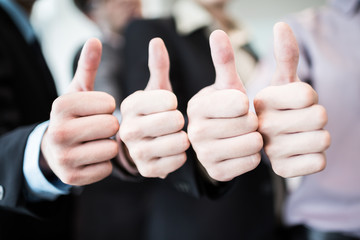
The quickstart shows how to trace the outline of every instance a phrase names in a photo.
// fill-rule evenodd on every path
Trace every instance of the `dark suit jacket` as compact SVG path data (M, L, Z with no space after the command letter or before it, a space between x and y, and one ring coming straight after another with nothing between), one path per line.
M0 239L20 239L21 236L34 236L44 240L50 229L54 229L56 224L53 219L45 223L22 214L41 216L46 216L50 212L54 213L54 209L60 206L66 207L67 205L59 202L51 203L41 202L37 204L31 204L26 201L23 171L23 159L25 146L28 136L37 123L44 121L48 119L52 103L57 96L54 82L41 53L40 49L36 43L31 46L25 41L23 37L5 11L0 6L0 184L4 190L3 198L0 202ZM69 236L62 234L60 231L60 236ZM61 218L65 216L60 214Z

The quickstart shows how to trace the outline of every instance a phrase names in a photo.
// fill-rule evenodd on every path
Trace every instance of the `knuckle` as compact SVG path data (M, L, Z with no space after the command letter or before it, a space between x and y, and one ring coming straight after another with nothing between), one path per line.
M176 168L177 169L181 167L186 161L187 159L187 154L185 153L181 153L183 154L179 154L177 161Z
M254 107L258 115L259 115L266 109L266 105L267 101L265 97L265 93L266 89L261 91L255 96L253 103L254 103Z
M272 159L275 158L278 152L278 148L279 149L275 144L265 144L264 149L267 155L270 159L270 160L274 160Z
M106 149L107 153L107 155L108 153L110 158L113 158L117 156L119 152L119 146L117 142L115 141L109 141L108 145L108 149Z
M328 120L327 113L326 109L322 106L320 105L316 105L315 108L316 113L315 114L316 120L318 121L317 126L318 130L319 129L323 128L326 125Z
M128 125L123 124L123 125L120 129L120 137L125 143L128 142L134 141L140 139L143 135L143 131L139 126L138 124L134 124Z
M137 105L138 100L144 92L145 91L140 90L133 93L124 99L121 104L120 108L121 114L127 116L125 115L129 112L133 112Z
M204 146L198 146L196 150L197 158L200 159L198 160L204 164L202 165L206 165L207 162L211 162L215 161L213 152L212 152L211 148Z
M58 156L57 161L58 165L62 167L63 168L65 168L72 165L73 160L69 151L63 150L61 152L57 154Z
M69 185L78 185L78 178L79 174L78 174L77 170L68 170L61 175L59 177L62 182Z
M249 169L252 170L254 169L260 164L261 160L261 154L259 153L257 153L250 156L250 158Z
M62 112L67 106L66 95L62 96L61 96L57 98L53 101L52 107L51 114L52 115Z
M101 170L97 172L99 172L99 178L98 176L99 180L100 180L108 176L112 173L113 167L110 161L105 161L107 162L102 163Z
M248 117L249 127L252 131L256 131L259 127L259 121L257 116L255 116L257 115L251 112L249 112Z
M111 115L109 121L109 129L113 136L114 135L119 131L120 124L119 123L119 122L115 116Z
M266 115L262 115L258 117L258 131L262 134L266 135L267 136L272 136L274 133L274 123L273 121L269 121Z
M180 134L179 139L180 137L180 147L183 151L187 150L190 146L190 144L187 133L183 131L181 131Z
M50 137L51 141L57 144L61 144L67 141L68 141L70 133L66 126L64 125L60 126L62 127L53 126L49 126L49 127L47 130L47 135Z
M107 104L108 110L108 112L114 112L116 109L116 101L113 96L112 96L109 94L104 92L100 92L104 94L104 97Z
M331 141L331 136L329 132L325 130L324 129L321 133L321 140L319 141L321 146L321 149L324 151L330 147Z
M230 89L232 90L228 90L233 92L234 93L229 96L232 96L231 103L230 101L232 107L235 114L235 115L240 116L247 114L249 110L249 100L247 96L245 94L240 91Z
M263 145L263 140L262 135L258 132L253 132L252 135L253 141L252 139L254 150L254 151L258 152L262 149Z
M176 127L178 131L179 130L182 129L184 126L185 122L184 117L180 111L178 110L177 109L174 113L174 120L173 118Z
M142 165L138 166L138 170L140 174L144 177L150 178L155 177L157 177L156 170L156 168L151 164L145 164L147 165L141 164Z
M195 143L201 140L206 133L207 130L204 124L194 123L190 123L188 127L188 135L190 140L194 143Z
M187 113L190 118L192 115L196 115L199 111L198 112L199 106L200 106L199 101L197 97L194 97L190 99L188 103L187 109Z
M291 172L283 165L281 160L274 161L274 160L270 163L272 163L272 168L275 173L276 174L284 178L287 178L292 177Z
M212 178L218 181L224 182L232 180L235 177L230 175L225 171L221 170L218 166L214 166L208 169L207 168L208 175Z
M142 147L137 147L133 149L129 149L130 154L134 161L139 163L140 162L145 162L149 160L150 158L148 154L149 151L148 151L146 146L144 145L140 146Z
M176 96L173 92L165 90L160 90L164 95L164 100L167 100L165 101L168 105L168 109L176 109L178 105L177 97Z
M302 99L302 105L305 106L310 106L317 102L317 95L313 88L308 84L306 83L301 82L299 83L300 85L299 90L301 93L303 98Z
M312 166L314 169L314 173L317 172L319 172L325 169L326 167L326 159L325 154L318 154L314 159L313 164L312 162Z

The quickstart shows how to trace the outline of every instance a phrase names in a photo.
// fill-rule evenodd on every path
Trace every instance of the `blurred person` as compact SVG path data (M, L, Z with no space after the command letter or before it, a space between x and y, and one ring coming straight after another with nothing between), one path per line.
M27 237L33 237L39 239L71 239L72 207L71 196L59 197L72 191L70 186L85 185L99 180L110 174L112 169L111 159L118 155L118 144L109 138L117 132L119 125L117 120L112 114L115 109L115 101L111 96L102 92L92 92L93 83L101 54L101 43L94 38L87 42L81 55L77 72L65 95L58 97L51 74L43 57L38 41L28 20L34 1L28 0L0 0L0 90L0 198L0 239L21 239Z
M84 188L82 194L76 199L77 219L78 230L77 237L81 239L95 239L102 236L108 239L122 237L134 239L165 239L174 238L181 239L185 237L191 239L197 239L207 236L217 238L223 237L227 229L216 231L216 236L211 232L206 232L207 227L202 223L208 221L205 212L214 207L218 208L216 215L228 206L227 212L231 212L229 202L233 201L232 196L228 196L219 203L206 199L199 202L196 198L204 198L209 194L216 198L217 187L213 187L207 182L203 183L202 177L196 176L201 172L186 168L172 174L166 180L143 178L148 176L140 174L130 161L127 169L129 173L122 182L112 176L100 182ZM212 25L212 19L218 19L220 25L229 30L237 50L236 54L244 63L241 69L245 79L249 79L256 62L256 56L247 41L245 31L238 29L234 21L229 18L224 12L214 10L214 16L209 14L207 10L200 5L185 1L179 4L175 9L181 9L179 14L183 14L190 9L194 9L205 15L199 20ZM98 72L103 72L115 81L104 81L103 76L98 74L95 89L101 84L100 90L112 89L107 92L111 94L116 90L122 90L124 80L121 76L124 69L122 63L125 64L121 54L122 48L117 48L121 51L112 51L110 56L104 51ZM106 18L104 12L109 9L104 7L108 2L123 2L121 1L83 1L75 0L76 5L100 27L111 25L109 18ZM191 203L191 209L179 212L173 208L171 210L163 209L164 201L169 202L164 196L172 196L183 204L179 209L187 208L187 202ZM271 195L268 183L264 182L264 193L259 194L268 197L270 207L271 205ZM201 35L202 44L208 45L208 37L214 28L208 28L205 34ZM185 161L181 159L176 167L169 170L159 166L159 170L166 172L163 177L174 170ZM118 74L105 68L108 62L115 66ZM208 51L199 57L205 56L209 58L207 64L213 65ZM103 43L107 44L106 30L101 30L104 34ZM171 219L179 221L180 225L173 224ZM99 216L103 216L106 220L98 222ZM164 229L165 222L172 225ZM266 210L271 217L271 208ZM118 38L122 32L117 30ZM151 40L147 38L141 41L145 42ZM186 16L181 16L182 20L186 20ZM231 232L227 235L236 236ZM234 225L230 230L235 231ZM114 97L121 95L114 93ZM251 176L246 179L251 179L255 176ZM192 210L200 208L197 212ZM148 43L143 47L148 48ZM174 236L174 231L179 233ZM113 37L114 33L108 35ZM123 228L118 226L128 226ZM117 101L121 101L120 97Z
M124 43L123 34L125 28L130 21L137 18L141 18L141 0L74 0L75 5L92 21L98 26L102 34L100 39L103 46L102 59L97 74L95 84L95 90L99 90L107 92L115 98L117 105L117 109L119 109L121 99L122 99L119 79L121 79L123 70L122 55ZM74 71L77 66L77 60L80 56L81 48L76 55L74 63Z
M251 74L256 64L257 57L249 43L246 31L229 17L225 11L225 6L228 1L193 1L185 0L176 2L171 18L132 21L125 33L125 78L122 82L123 96L128 96L122 103L122 120L120 134L134 163L133 170L138 170L141 175L147 177L160 177L165 179L155 186L152 194L148 200L152 207L152 214L147 215L151 223L149 231L150 239L274 239L276 225L273 204L273 187L271 181L271 173L267 165L262 163L254 170L249 171L257 166L259 158L245 172L243 167L235 166L222 176L223 183L211 178L199 162L194 150L187 151L186 162L182 154L167 157L166 144L176 144L175 138L184 133L173 124L180 121L185 123L186 130L188 122L187 110L189 100L204 87L212 85L216 76L208 39L212 31L218 28L224 29L230 36L234 50L238 69L236 71L244 82L245 86L250 83ZM164 56L164 46L158 41L152 41L157 64L148 59L148 42L155 37L162 38L168 51L169 61ZM208 141L207 148L219 149L218 143ZM231 148L224 147L221 151L216 151L209 159L217 158L216 152L223 153ZM144 122L146 118L155 121L150 129ZM253 151L259 152L262 145L262 140L257 143ZM157 113L151 107L161 109L163 116L149 113ZM162 82L157 82L148 76L158 75ZM239 175L232 183L223 182ZM214 45L222 45L218 39ZM219 130L224 129L219 121ZM206 135L205 130L197 135ZM159 130L162 137L156 137ZM254 159L260 157L256 152Z
M98 181L110 174L112 165L108 159L115 157L119 145L107 138L115 134L118 128L117 120L111 115L115 108L115 103L113 98L106 94L92 91L96 72L101 57L101 44L96 40L90 40L85 46L79 61L79 66L73 81L69 87L68 93L58 98L54 101L49 124L46 131L47 125L39 125L30 133L22 134L20 139L27 139L26 148L23 143L19 145L15 133L5 134L2 140L6 146L1 154L6 157L9 152L21 153L15 158L17 165L10 164L4 160L10 158L2 158L1 164L6 165L6 171L2 172L1 176L9 185L13 182L7 178L15 177L18 181L25 182L16 188L12 188L8 185L2 186L1 193L4 201L2 206L25 212L32 210L34 215L53 214L53 209L43 200L55 200L59 195L68 194L70 186L85 185ZM205 207L198 212L187 219L181 219L184 208L173 206L172 210L179 211L166 220L173 222L173 226L178 226L178 232L168 228L169 232L164 232L163 211L158 208L169 203L169 197L174 196L176 200L183 201L185 208L193 204L193 198L185 198L180 199L182 195L172 194L173 189L168 187L163 181L159 180L156 188L151 188L151 195L156 197L147 201L149 212L145 212L147 227L144 238L167 239L170 235L172 239L186 231L185 235L191 234L192 238L197 239L205 234L211 238L223 238L225 234L238 238L238 234L221 230L214 232L203 228L201 224L186 225L189 218L195 223L199 221L209 220L208 214L213 215L213 221L223 216L214 216L212 200L204 198L197 207ZM269 205L263 206L269 198L263 199L265 195L269 194L269 189L264 189L252 186L246 186L250 183L257 183L257 175L249 173L247 178L242 179L243 187L248 187L246 193L248 199L252 198L253 201L246 205L238 202L231 206L232 210L236 207L240 207L241 217L247 209L247 216L242 219L237 219L237 224L242 225L242 235L249 239L257 239L267 233L266 239L270 239L273 229L271 218L261 219L266 222L267 232L262 228L263 232L258 234L258 224L248 231L247 227L252 227L249 217L253 217L254 210L262 213L261 218L265 215L272 215ZM226 70L218 72L218 68L228 70L232 73L236 72L233 64L229 65L227 61L234 63L233 56L223 55L222 51L215 51L224 47L221 43L225 40L225 53L228 52L230 44L224 35L215 32L212 43L214 63L218 74L223 80L215 80L221 83L229 77ZM24 226L14 225L7 218L5 223L1 225L2 229L1 234L7 238L17 238L25 235L40 238L48 237L53 235L58 236L53 228L40 229L24 222ZM150 44L149 55L150 69L152 73L150 77L156 82L162 82L162 78L168 69L163 69L163 58L158 59L159 47L164 49L159 41L155 40ZM169 153L181 154L188 146L187 139L181 134L183 144L171 147L165 150ZM62 237L67 236L70 223L69 218L54 224L56 230L62 232ZM198 189L199 196L208 195L210 190L216 190L220 184L211 182L211 184ZM193 178L193 172L187 170L173 174L170 180L183 179L181 172ZM179 190L186 192L193 192L194 185L190 186L186 184L176 185ZM222 198L218 203L223 206L229 206L233 196L229 198ZM158 177L164 177L174 169L163 169L158 166L157 170L163 173ZM38 62L34 60L32 63L39 64L32 69L47 67L43 60ZM204 173L201 169L194 177L200 177L196 181L206 184L201 177ZM27 153L35 160L29 164L33 167L29 174ZM19 39L22 41L27 40L28 32L24 31ZM15 71L12 76L15 80L28 78L15 75L20 71ZM8 172L8 166L16 166L16 174L12 176L13 171ZM211 197L215 197L219 193L210 191ZM68 213L68 211L60 209L55 205L60 213ZM9 134L15 138L15 144L10 140ZM5 93L4 102L13 102L7 98ZM23 229L23 231L14 231L14 227ZM123 221L127 220L125 216L119 214ZM20 148L20 151L11 151L16 147ZM31 46L31 42L25 42L27 47ZM114 162L115 165L120 165L120 171L122 162L118 163ZM3 50L11 49L9 44ZM255 204L258 197L261 204ZM94 215L101 222L101 216ZM10 4L12 11L16 5ZM41 56L41 51L36 51L35 53ZM248 205L258 207L249 209ZM24 109L30 109L30 106L24 106ZM182 125L180 120L176 128ZM25 167L19 172L19 166ZM257 172L264 168L257 167ZM232 218L225 218L233 223ZM223 213L218 210L215 215ZM14 207L11 203L20 204ZM256 146L252 151L258 151ZM41 96L40 92L34 96ZM259 223L259 219L255 219L256 223ZM36 103L40 106L42 101ZM20 60L25 55L21 54ZM50 188L45 188L46 183ZM4 15L7 19L10 15ZM33 56L31 50L29 56ZM25 157L21 155L25 151ZM43 179L33 180L39 177ZM19 199L11 199L11 196ZM189 199L189 205L185 203ZM184 209L190 211L195 209ZM29 86L26 90L32 89ZM21 25L16 26L21 29ZM7 126L5 121L3 126ZM40 181L41 185L37 185ZM103 217L107 217L106 213Z
M158 228L154 221L154 237L160 227L171 230L163 233L157 239L174 239L173 232L177 233L175 239L200 239L207 238L218 239L222 238L231 239L280 239L275 232L276 226L274 212L273 188L268 165L260 161L260 152L263 142L257 128L266 120L272 123L273 117L266 114L270 101L265 101L262 122L258 121L256 116L250 112L245 88L252 85L244 71L236 69L235 59L239 61L237 66L250 66L256 60L245 41L240 46L241 55L233 55L230 41L223 32L215 31L210 37L210 47L207 40L211 31L207 24L220 26L217 11L221 12L224 8L226 1L202 1L181 1L174 7L188 6L183 8L182 15L176 10L171 19L140 20L134 21L126 31L125 63L130 65L125 67L126 77L124 82L125 96L129 95L123 102L121 107L122 119L120 134L138 171L144 176L164 178L180 190L195 195L204 195L217 200L210 202L205 198L190 201L178 194L169 192L159 187L158 194L154 195L153 208L158 212L156 220L160 223ZM275 132L287 127L304 135L303 141L295 134L288 134L282 139L271 137L264 139L267 145L274 140L278 142L275 147L289 143L285 148L277 148L277 153L284 156L284 160L276 164L278 169L288 170L289 177L319 172L325 167L324 153L330 142L329 133L321 130L326 123L326 115L316 115L323 112L321 105L313 111L314 115L305 120L293 122L292 118L296 119L317 104L317 94L309 85L295 84L290 91L298 94L288 94L284 91L273 97L275 102L288 102L288 106L298 108L297 112L284 109L283 113L290 117L280 125L272 126ZM181 121L179 110L187 125L187 133L193 149L188 150L184 166L178 159L179 155L169 155L166 147L172 144L174 138L183 133L174 123ZM288 47L289 29L276 27L275 36L281 40L276 52L282 58L287 51L292 51ZM154 37L161 37L166 44L152 40L155 50L149 49L149 62L147 62L147 42ZM293 165L289 164L292 155L310 159ZM320 140L311 147L307 147L307 141ZM283 62L281 73L286 74L288 66ZM197 7L204 12L198 12L194 15L189 14ZM258 103L265 99L262 93L257 99ZM248 206L262 206L262 210ZM177 218L176 225L169 219ZM169 169L178 169L168 175ZM173 208L189 210L180 212ZM250 65L244 62L251 58ZM230 184L231 189L224 193ZM182 32L186 25L188 31ZM226 218L224 222L215 221ZM318 159L312 155L320 155ZM300 98L304 103L298 102Z
M148 226L147 217L149 210L148 196L151 195L153 179L143 179L138 182L137 172L131 172L115 171L112 175L102 181L88 186L82 189L82 193L74 198L75 220L73 228L75 239L146 239L146 230ZM115 98L117 107L114 113L120 120L119 107L122 100L121 89L121 82L123 78L124 64L123 60L124 42L123 32L129 22L136 18L141 18L141 0L73 0L78 9L97 25L102 34L100 38L103 45L102 57L96 77L94 88L95 90L107 92ZM81 52L81 47L75 56L74 65L74 72L76 71L78 59Z
M286 239L303 240L333 239L340 240L360 239L360 215L359 210L360 192L357 184L360 180L358 169L360 169L358 137L360 133L359 121L360 117L359 109L360 71L358 65L360 58L360 51L357 46L360 39L359 23L360 17L360 0L333 0L328 1L327 5L317 8L308 9L287 18L286 22L291 26L298 42L300 55L299 65L296 70L297 58L289 59L289 65L293 66L291 78L294 79L296 72L300 80L311 84L319 94L319 103L326 108L329 121L326 128L331 134L332 144L327 153L327 165L325 170L317 174L306 176L302 178L298 187L290 191L286 199L283 211L284 221L288 228L289 234ZM269 77L274 70L274 64L271 58L265 58L261 63L259 73L254 84L254 92L272 82ZM270 129L279 122L284 121L285 115L281 116L281 112L273 109L274 122L267 122L267 128ZM264 131L264 138L281 139L281 134ZM282 158L273 151L269 151L268 155L270 159L275 158L280 162ZM305 119L314 113L310 111L300 118ZM290 172L278 169L286 177ZM260 110L259 121L260 123L262 114ZM277 145L277 140L272 143Z

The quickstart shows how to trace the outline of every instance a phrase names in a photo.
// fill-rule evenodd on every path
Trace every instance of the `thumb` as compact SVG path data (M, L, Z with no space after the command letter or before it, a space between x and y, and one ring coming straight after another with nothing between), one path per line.
M297 42L295 37L289 25L282 22L280 22L274 25L274 53L276 61L277 66L275 75L272 82L273 85L279 85L299 81L297 75L297 68L299 60L299 50Z
M77 68L75 75L67 90L68 94L69 92L88 91L92 91L94 87L94 84L97 71L99 65L101 60L102 49L102 45L100 41L96 38L92 38L87 41L82 49Z
M160 89L172 91L171 82L170 84L169 75L170 63L168 53L165 44L161 38L155 38L150 41L149 46L149 53L148 64L150 72L150 77L149 81L145 90L155 90Z
M216 89L237 89L246 94L246 91L236 69L234 54L230 41L226 33L220 30L215 30L210 36L210 45L212 58L216 73L216 79L214 85Z

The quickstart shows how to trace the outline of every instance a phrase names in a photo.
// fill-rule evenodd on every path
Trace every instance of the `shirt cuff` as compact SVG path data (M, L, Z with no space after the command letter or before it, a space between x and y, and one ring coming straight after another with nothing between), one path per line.
M41 144L42 138L48 126L49 122L47 121L38 125L31 133L28 138L25 150L24 156L23 171L27 188L27 196L30 201L54 200L61 195L65 195L70 193L71 186L63 183L59 184L60 178L53 184L48 181L43 174L40 168L39 163L40 148Z

